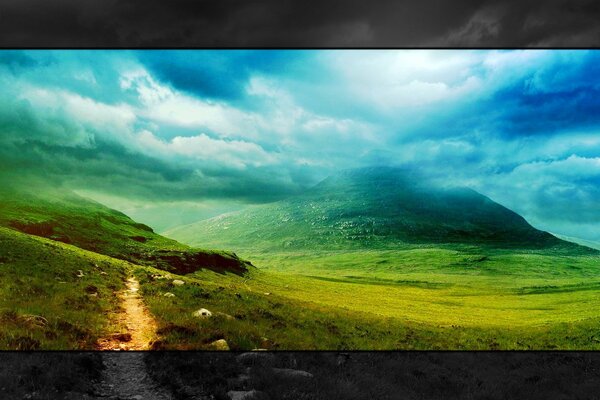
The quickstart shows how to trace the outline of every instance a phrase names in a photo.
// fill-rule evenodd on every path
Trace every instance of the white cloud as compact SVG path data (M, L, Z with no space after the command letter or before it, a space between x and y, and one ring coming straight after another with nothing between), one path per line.
M100 135L108 139L113 139L126 143L129 138L128 133L136 119L135 115L131 107L125 104L111 105L96 101L88 97L84 97L79 94L60 89L42 88L20 83L19 88L19 100L27 101L33 108L39 120L45 123L56 121L64 121L70 123L71 129L77 129L66 133L66 145L91 145L94 141L96 135Z
M244 169L248 166L257 167L274 164L279 161L277 155L267 152L257 144L238 140L227 140L213 139L205 134L189 137L177 136L168 141L161 140L149 131L142 131L137 136L137 142L142 148L155 154L170 158L181 156L197 161L202 161L204 165L211 164Z

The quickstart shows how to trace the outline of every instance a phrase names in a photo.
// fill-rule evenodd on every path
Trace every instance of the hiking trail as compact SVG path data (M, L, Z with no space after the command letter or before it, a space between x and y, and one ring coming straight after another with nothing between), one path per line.
M117 314L116 319L116 325L126 327L126 333L115 333L111 336L100 339L97 348L100 350L148 350L152 342L157 339L157 323L144 304L139 292L139 283L134 277L130 277L127 281L125 290L119 294L122 302L122 311Z

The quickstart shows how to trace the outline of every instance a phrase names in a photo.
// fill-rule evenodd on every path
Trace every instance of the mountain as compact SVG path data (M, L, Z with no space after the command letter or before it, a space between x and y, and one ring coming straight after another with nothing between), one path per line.
M176 241L157 234L148 226L134 221L123 213L106 207L99 203L79 196L72 192L45 186L35 185L31 187L13 185L0 188L0 226L28 234L38 236L73 245L82 249L143 265L149 265L176 273L189 273L202 268L206 268L221 272L228 271L240 274L245 272L250 264L230 252L193 249Z
M406 245L461 243L473 245L488 245L503 248L541 249L556 246L574 246L531 226L523 217L469 188L445 188L430 184L416 173L398 168L375 167L341 172L326 179L300 195L274 203L252 207L167 231L166 235L186 243L244 249L248 248L265 250L313 248L331 249L396 247Z

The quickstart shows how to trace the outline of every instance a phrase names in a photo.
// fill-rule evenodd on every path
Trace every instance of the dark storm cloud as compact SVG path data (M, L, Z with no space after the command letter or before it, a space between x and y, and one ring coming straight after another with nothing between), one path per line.
M136 47L141 46L272 46L339 47L366 46L461 46L491 47L554 46L598 46L600 42L600 29L597 24L600 8L594 0L575 2L564 0L503 2L470 0L454 1L433 0L409 1L384 0L376 2L337 0L310 2L295 0L173 0L169 1L157 0L66 0L49 2L44 0L23 0L16 2L4 1L0 9L0 46Z
M161 81L168 82L177 89L199 96L216 99L234 100L244 96L246 83L252 75L259 74L280 75L282 70L288 75L294 70L297 75L303 66L302 61L313 56L303 51L291 53L274 50L261 53L250 51L237 51L233 53L216 53L210 50L184 50L171 53L167 59L163 53L151 51L134 51L135 56Z

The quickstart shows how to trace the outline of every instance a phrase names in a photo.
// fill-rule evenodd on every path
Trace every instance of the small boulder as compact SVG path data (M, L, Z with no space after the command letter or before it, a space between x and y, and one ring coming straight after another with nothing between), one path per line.
M226 340L224 339L220 339L211 343L210 346L216 350L225 351L229 351L230 349Z
M172 281L172 284L175 286L180 286L185 284L185 282L181 280L176 279Z
M207 318L212 316L212 312L204 308L201 308L193 313L193 316L203 318Z
M264 295L268 296L272 294L269 292L264 292Z
M231 400L268 400L269 396L264 392L259 391L255 390L249 391L231 391L227 392L227 394Z
M167 292L162 295L165 297L175 297L175 294L174 294L170 292Z
M82 270L78 270L78 272L76 276L81 278L82 276L83 278L84 274Z

